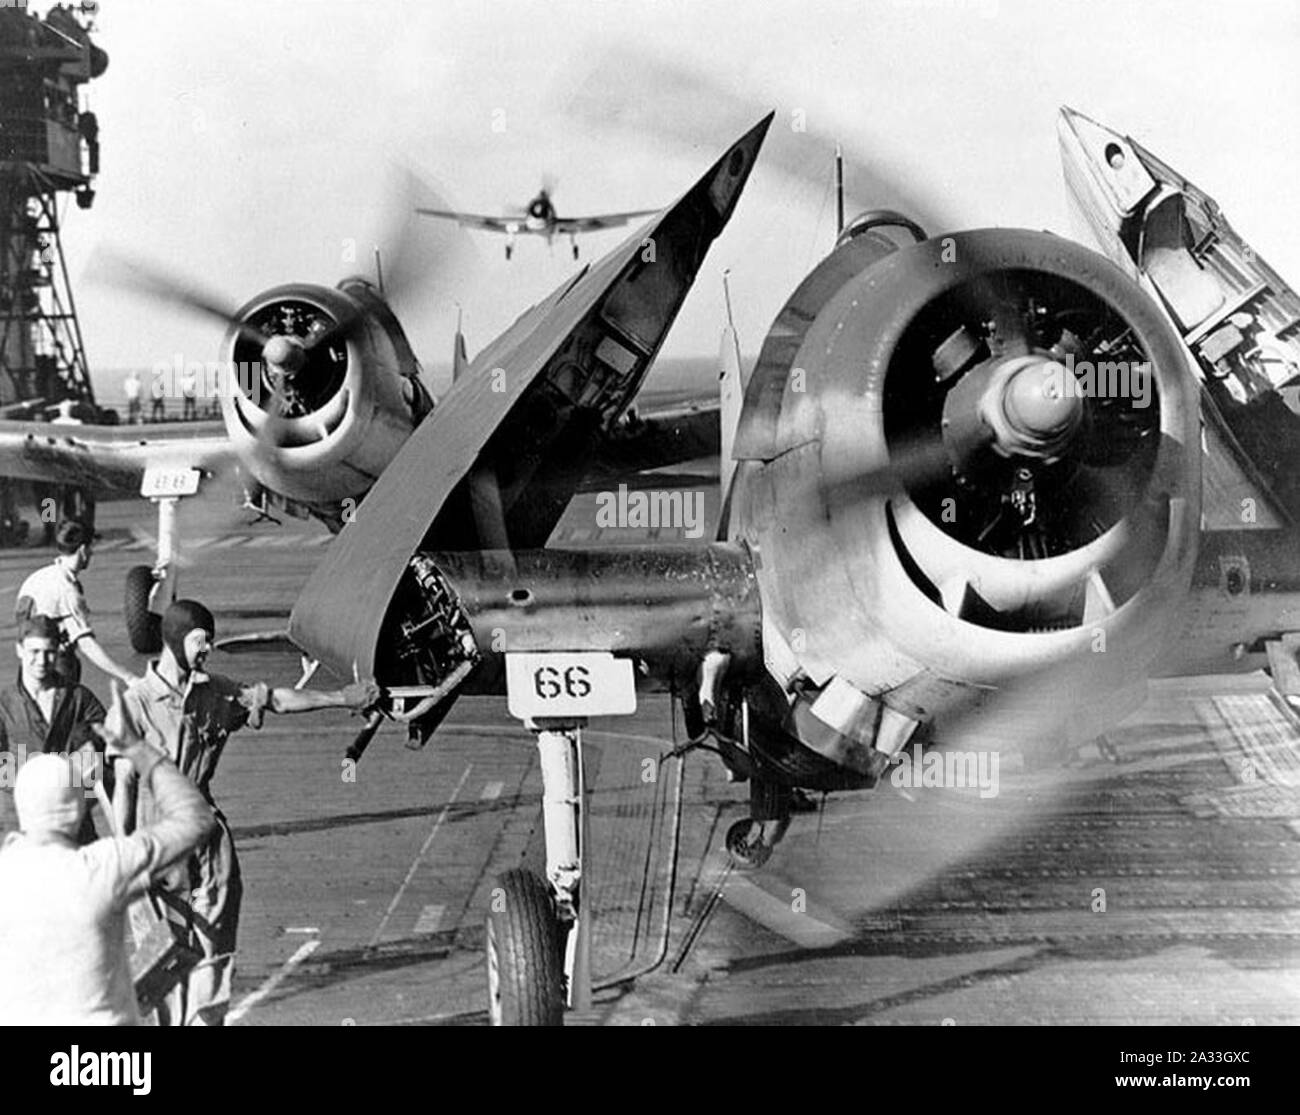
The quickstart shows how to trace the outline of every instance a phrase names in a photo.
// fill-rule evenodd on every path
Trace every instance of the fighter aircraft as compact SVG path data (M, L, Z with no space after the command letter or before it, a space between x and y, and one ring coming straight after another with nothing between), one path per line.
M511 711L535 730L542 761L548 878L512 870L497 880L505 901L487 915L488 998L493 1021L553 1024L584 993L583 794L580 726L586 716L629 712L638 686L660 686L681 696L693 746L709 746L750 789L751 815L731 826L726 846L741 865L760 866L789 825L791 791L872 788L908 743L1050 756L1100 735L1143 702L1149 676L1259 669L1300 621L1292 531L1203 530L1202 466L1213 501L1259 479L1237 443L1201 441L1200 387L1164 314L1120 268L1095 252L1046 232L991 228L929 237L915 222L888 211L853 221L778 313L748 379L728 360L723 385L725 513L717 541L692 547L568 551L544 547L604 407L625 405L625 383L679 271L676 251L652 268L635 268L635 238L520 321L485 357L507 374L507 393L464 392L448 400L405 444L367 497L364 526L345 528L294 604L288 636L299 649L343 674L378 679L415 746L427 741L459 693L507 691ZM710 228L714 206L708 194L681 202Z
M508 262L512 257L516 235L529 234L544 236L549 245L557 234L570 236L573 260L580 258L576 238L579 234L620 227L633 220L651 215L656 210L642 210L581 217L561 218L555 210L548 186L544 185L519 215L502 216L482 215L456 211L417 207L416 212L424 216L452 220L464 227L472 227L506 234L505 258Z
M648 365L747 179L769 121L736 143L678 203L526 313L472 361L450 394L402 438L294 604L287 635L316 664L381 683L388 697L350 753L356 760L386 716L404 725L414 746L426 743L459 694L506 690L512 712L536 730L543 774L548 877L508 871L487 920L488 999L494 1021L553 1023L585 993L584 950L582 718L629 711L638 683L681 695L693 746L710 746L750 789L751 815L730 828L726 845L740 864L761 865L788 827L792 790L871 788L907 743L1051 755L1106 731L1143 700L1150 675L1256 669L1298 624L1293 531L1203 529L1202 465L1212 499L1259 486L1237 442L1201 442L1197 384L1164 314L1115 263L1052 234L1000 228L933 235L894 212L856 219L780 310L749 376L731 359L720 391L727 420L726 510L717 541L691 546L570 551L545 547L587 464L636 395ZM366 367L394 368L391 327L376 306L349 310L312 293L320 317L271 352L273 338L234 330L281 370L271 388L311 398L325 372L310 357L346 331L349 346L368 344ZM274 429L268 473L289 484L311 415L286 416L278 402L245 430L257 459L258 427ZM333 482L354 471L345 452L312 463Z

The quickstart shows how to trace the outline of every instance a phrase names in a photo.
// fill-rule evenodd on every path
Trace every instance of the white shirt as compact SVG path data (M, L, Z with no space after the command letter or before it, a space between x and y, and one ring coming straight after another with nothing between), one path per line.
M43 567L32 574L24 581L18 592L17 602L20 612L24 596L32 601L31 613L46 615L58 621L66 644L73 644L82 637L93 634L89 611L81 585L76 576L60 563L55 562Z
M147 831L123 839L105 838L79 849L69 842L37 843L22 833L11 834L0 848L0 1025L132 1025L140 1022L127 954L127 906L145 892L160 855L159 842Z

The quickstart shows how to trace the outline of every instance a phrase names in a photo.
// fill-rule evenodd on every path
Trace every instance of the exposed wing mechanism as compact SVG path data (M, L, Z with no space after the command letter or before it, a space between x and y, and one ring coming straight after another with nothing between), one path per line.
M684 196L596 264L584 270L522 316L474 360L469 375L411 437L370 492L353 525L344 529L296 602L289 627L296 644L349 676L375 676L381 632L398 588L417 550L482 549L505 543L515 550L543 545L579 483L592 450L634 398L713 241L729 220L771 121L770 115L735 143ZM643 234L654 237L656 250L651 257L643 251Z
M1068 199L1075 215L1108 255L1146 288L1165 309L1193 360L1202 382L1202 411L1214 437L1233 458L1232 467L1244 470L1277 515L1291 523L1300 519L1300 479L1294 466L1294 446L1300 434L1300 297L1231 226L1214 199L1128 136L1104 126L1071 109L1062 108L1058 128Z

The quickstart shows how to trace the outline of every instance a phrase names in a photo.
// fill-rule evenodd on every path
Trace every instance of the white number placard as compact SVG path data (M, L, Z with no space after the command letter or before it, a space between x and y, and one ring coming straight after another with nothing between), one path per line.
M607 716L633 714L636 709L636 694L632 661L606 652L535 652L506 654L507 697L510 714L518 718Z
M182 497L197 494L201 474L199 469L186 468L150 467L145 470L142 481L141 494L144 498Z

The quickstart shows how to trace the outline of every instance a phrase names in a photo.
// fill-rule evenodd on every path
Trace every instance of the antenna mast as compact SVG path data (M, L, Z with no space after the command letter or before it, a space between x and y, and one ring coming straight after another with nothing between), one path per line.
M844 230L845 225L844 208L844 189L843 158L841 146L837 141L835 155L836 189L837 221L837 238Z

